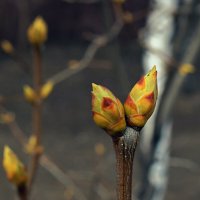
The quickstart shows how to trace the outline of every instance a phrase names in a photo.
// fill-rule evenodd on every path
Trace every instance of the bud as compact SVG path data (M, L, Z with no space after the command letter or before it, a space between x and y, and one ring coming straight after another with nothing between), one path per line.
M35 135L32 135L29 139L26 145L25 146L25 152L31 155L36 154L42 154L43 150L43 147L37 144L37 139Z
M157 96L157 75L156 66L154 66L151 70L136 83L129 94L126 100L124 105L125 111L125 113L127 117L128 124L131 126L142 128L145 124L153 112L156 104Z
M48 82L44 84L41 88L40 93L40 97L43 99L47 98L53 90L54 85L52 81L48 81Z
M24 96L27 101L27 102L32 103L36 102L38 98L38 96L34 90L33 88L28 85L25 85L23 88Z
M195 68L192 64L186 63L182 64L179 68L179 73L184 76L190 74L190 73L194 73L195 69Z
M21 185L26 183L28 179L28 175L26 170L23 164L17 157L13 151L7 146L4 147L3 163L4 171L5 169L8 180L17 186Z
M46 40L47 38L48 28L46 23L42 17L38 16L29 27L27 33L29 42L34 45L39 45L43 44Z
M1 113L0 116L0 123L8 124L12 123L15 119L15 115L14 114L10 112L5 112L7 113Z
M123 131L126 127L126 125L123 106L119 100L115 97L111 91L104 87L93 83L92 86L93 90L92 93L92 105L93 119L97 125L106 130L111 136L115 135L115 133Z
M105 153L105 147L102 143L99 143L95 144L95 145L94 149L96 154L99 156L103 156Z
M12 44L10 44L12 43L7 40L3 40L1 43L1 49L2 49L4 53L8 54L12 54L14 52L14 48Z

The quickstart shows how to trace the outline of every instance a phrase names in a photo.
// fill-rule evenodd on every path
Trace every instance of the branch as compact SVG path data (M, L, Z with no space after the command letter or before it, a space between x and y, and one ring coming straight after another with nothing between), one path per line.
M88 67L89 63L91 62L95 55L98 49L106 45L116 37L122 29L123 25L122 21L117 20L113 25L109 31L105 34L98 36L92 40L91 44L88 47L83 57L80 61L81 62L76 63L69 68L65 69L62 71L56 74L47 81L51 81L55 84L57 84L61 82L75 74L79 72Z
M39 162L40 165L44 168L52 175L61 183L66 187L70 186L69 185L74 188L75 194L75 198L78 200L87 200L87 199L83 193L81 192L72 179L63 172L54 162L50 160L48 156L45 153L41 155ZM23 147L26 145L28 140L25 135L23 131L19 126L14 117L13 120L13 121L9 123L7 123L7 125L13 135ZM8 112L5 108L1 106L0 108L2 113L8 113Z

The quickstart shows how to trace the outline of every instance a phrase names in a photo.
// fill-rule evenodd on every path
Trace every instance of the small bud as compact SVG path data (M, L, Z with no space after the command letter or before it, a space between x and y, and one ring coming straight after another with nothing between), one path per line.
M184 76L189 74L194 73L195 69L195 68L192 64L186 63L184 64L182 64L179 68L179 73Z
M40 93L40 97L43 99L47 98L53 90L54 85L52 81L48 81L48 82L44 84L41 88Z
M95 145L94 149L96 154L99 156L103 156L105 153L105 147L102 143L99 143L95 144Z
M39 17L36 17L32 24L29 27L27 33L29 42L34 45L40 45L42 44L47 40L48 28L46 23L42 17L38 16Z
M157 96L157 73L155 65L151 70L136 83L129 94L126 100L124 105L125 111L125 113L127 117L127 123L131 126L142 128L145 124L153 112L156 104Z
M25 85L23 88L24 96L27 101L27 102L31 103L35 103L38 99L38 95L36 93L33 88L28 85Z
M111 91L104 87L93 83L92 86L93 89L92 94L92 105L93 119L97 125L104 129L112 136L119 132L123 131L126 127L126 125L123 106L119 100L115 97Z
M7 124L8 124L12 123L15 119L15 115L14 114L10 112L5 112L7 113L1 113L0 116L0 123Z
M14 48L10 41L6 40L3 40L1 43L1 49L2 49L4 53L8 54L12 54L14 52Z
M25 146L25 152L31 155L36 154L42 154L43 150L43 147L37 144L37 139L35 135L32 135L29 139L26 145Z
M4 147L3 163L4 171L5 169L8 180L17 186L21 185L26 183L28 179L28 175L26 170L23 164L17 157L15 153L7 146Z

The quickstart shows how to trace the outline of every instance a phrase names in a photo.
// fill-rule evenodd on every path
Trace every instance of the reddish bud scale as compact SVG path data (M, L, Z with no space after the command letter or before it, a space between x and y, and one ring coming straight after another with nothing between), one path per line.
M125 111L125 113L127 117L128 124L131 126L139 127L143 127L153 112L156 104L157 96L157 73L155 65L152 70L151 70L136 83L129 94L126 100L124 105Z
M117 133L123 131L126 127L126 125L124 113L124 109L120 101L115 97L111 91L104 87L99 85L93 84L92 85L93 89L92 94L92 105L93 119L96 124L107 131L107 133L113 136Z

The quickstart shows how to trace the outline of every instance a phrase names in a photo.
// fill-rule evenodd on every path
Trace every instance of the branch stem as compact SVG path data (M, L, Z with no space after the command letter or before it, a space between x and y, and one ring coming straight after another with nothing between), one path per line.
M34 49L33 54L34 52L34 62L33 73L34 89L38 97L37 101L33 104L32 118L33 120L33 135L35 136L36 140L36 149L41 143L42 123L42 101L40 98L40 93L42 82L42 78L41 51L40 46L35 46ZM29 192L30 192L36 173L39 163L40 153L36 152L35 152L32 157L30 168L29 183Z
M17 192L20 199L21 200L28 200L27 189L27 188L26 184L22 184L17 187Z
M124 132L123 136L117 138L113 138L113 143L116 155L116 159L117 161L116 165L117 177L117 200L131 200L132 198L132 173L134 154L136 149L137 143L139 136L139 131L129 127L127 127L127 128Z

